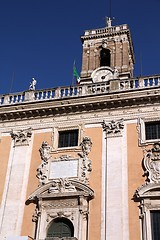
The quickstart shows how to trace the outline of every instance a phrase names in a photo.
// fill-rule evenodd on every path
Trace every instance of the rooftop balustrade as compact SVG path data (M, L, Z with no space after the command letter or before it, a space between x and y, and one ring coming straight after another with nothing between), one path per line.
M97 29L91 30L86 30L85 32L85 36L97 34L110 33L124 30L128 29L128 28L127 24L124 24L122 25L109 27Z
M147 77L121 80L112 80L105 82L93 83L89 84L64 87L60 87L51 89L37 90L28 90L23 92L0 95L0 106L8 105L21 104L27 102L33 102L46 101L60 99L77 97L86 96L90 96L100 94L111 94L115 92L122 93L120 92L130 91L134 91L142 89L160 88L160 75L155 75L157 76L151 76Z

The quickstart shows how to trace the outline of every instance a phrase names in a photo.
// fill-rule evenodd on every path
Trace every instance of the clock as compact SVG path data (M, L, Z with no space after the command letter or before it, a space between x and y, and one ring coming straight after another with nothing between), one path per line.
M104 67L103 68L99 68L94 71L93 72L91 76L93 80L93 82L104 82L109 80L113 78L113 74L112 70Z

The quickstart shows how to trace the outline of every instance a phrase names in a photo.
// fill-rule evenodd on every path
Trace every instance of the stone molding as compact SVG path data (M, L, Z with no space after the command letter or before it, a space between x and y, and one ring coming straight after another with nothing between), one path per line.
M145 103L152 105L155 103L159 103L160 98L159 89L146 88L140 91L136 89L132 91L132 96L130 92L116 92L104 94L104 91L100 94L94 94L87 96L80 96L73 98L60 100L55 102L54 99L49 102L37 102L33 102L29 104L20 104L17 106L2 106L2 112L0 112L0 122L4 122L16 120L17 121L23 119L23 120L28 119L31 117L35 118L40 117L55 116L61 113L65 114L72 113L77 113L83 111L83 115L86 110L87 114L89 110L104 110L107 105L107 109L113 109L125 107L125 108L139 105L139 107L145 105Z
M32 134L31 130L33 129L30 128L25 130L13 131L13 129L11 133L10 133L12 138L14 141L14 146L22 146L29 145L29 140L30 142Z
M49 198L47 199L53 198L57 199L57 197L66 197L70 195L72 193L71 195L74 196L82 196L80 195L87 197L88 199L92 199L94 196L94 192L90 187L83 183L77 180L69 179L61 179L57 180L54 180L38 188L29 196L28 201L35 201L38 199ZM57 189L54 189L55 184L57 184ZM63 184L63 188L62 186Z

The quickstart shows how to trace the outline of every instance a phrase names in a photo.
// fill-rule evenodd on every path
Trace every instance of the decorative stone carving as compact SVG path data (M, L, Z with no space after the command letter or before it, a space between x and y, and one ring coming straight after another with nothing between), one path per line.
M90 187L79 181L72 179L74 180L62 179L57 180L59 188L61 192L57 193L51 192L53 193L48 193L49 189L53 186L53 181L46 184L36 189L29 197L27 201L27 205L31 203L35 203L38 208L35 209L35 213L33 215L33 220L36 224L36 234L37 239L46 239L46 231L45 231L53 220L59 218L65 218L71 221L74 227L74 229L78 229L76 236L78 240L78 236L82 235L86 236L87 232L87 228L89 211L89 201L94 198L94 191ZM67 192L70 187L76 191Z
M57 158L53 159L51 155L52 148L51 147L47 142L43 142L40 149L39 149L42 162L37 169L37 174L36 176L39 180L39 186L40 186L44 185L53 180L52 185L52 186L49 191L54 192L62 192L64 188L66 192L67 191L73 191L75 190L71 184L67 179L71 179L76 178L83 182L84 183L88 184L89 180L89 174L92 170L92 162L88 157L89 154L91 150L92 144L92 140L88 137L84 137L80 145L82 150L80 154L79 152L78 154L81 158L76 159L71 156L67 155L62 155ZM61 180L64 179L66 180Z
M37 222L39 217L40 217L41 213L39 209L37 208L39 207L36 207L34 212L32 216L32 222Z
M36 176L39 180L39 186L44 185L46 183L47 177L48 173L47 175L48 170L47 166L48 168L48 162L44 162L46 161L42 162L38 168L37 169L37 175Z
M81 168L82 172L81 175L82 181L86 183L87 185L88 181L88 172L91 172L92 170L92 161L88 158L88 154L90 153L92 145L92 142L90 138L88 137L84 137L80 145L82 148L82 152L80 153L79 154L82 159L82 164Z
M149 182L160 183L160 144L159 142L155 142L157 143L154 143L153 148L150 150L148 150L144 158L144 165L146 172L145 170L145 175L146 175L149 181Z
M115 66L114 71L114 77L112 78L117 79L119 78L119 73L117 68Z
M72 157L68 155L61 155L58 159L61 161L66 161L72 159Z
M44 185L46 183L48 176L48 161L51 156L50 154L51 150L51 146L48 146L50 145L46 142L43 142L41 148L39 150L42 161L42 162L38 168L37 169L37 173L36 177L38 178L40 183L39 182L39 186Z
M29 145L29 141L30 141L32 135L31 128L30 128L26 130L14 131L12 129L11 136L14 141L14 146L20 146Z
M104 131L108 134L114 134L121 133L121 130L124 129L123 119L118 120L120 121L116 121L112 120L112 121L108 123L104 121L103 120L102 126Z
M82 148L83 157L88 156L89 152L90 153L92 145L91 139L90 138L86 136L87 137L84 137L80 145Z
M76 190L75 186L73 185L71 181L70 182L67 178L63 179L61 178L58 180L56 180L52 182L52 185L48 190L49 193L55 192L53 193L63 192L61 193L66 192L75 192Z
M77 206L78 204L78 200L76 199L65 199L65 201L62 197L62 199L55 200L51 202L52 201L47 201L43 202L42 206L49 209L53 208L51 209L67 208L72 208Z
M45 140L42 144L41 148L39 149L40 155L42 160L46 162L47 160L48 162L48 160L51 156L50 157L50 153L52 149L50 145L49 145Z

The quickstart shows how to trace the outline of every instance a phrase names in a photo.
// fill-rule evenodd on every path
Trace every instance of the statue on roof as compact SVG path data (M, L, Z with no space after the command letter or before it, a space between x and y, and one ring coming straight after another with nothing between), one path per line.
M37 82L35 78L32 78L32 82L30 82L29 90L35 90L35 87Z

